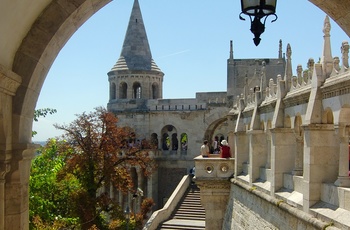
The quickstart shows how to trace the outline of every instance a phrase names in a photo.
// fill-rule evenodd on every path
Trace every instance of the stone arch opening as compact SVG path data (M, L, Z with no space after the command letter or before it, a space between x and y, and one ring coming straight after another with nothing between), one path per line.
M267 146L267 156L266 163L265 167L268 169L272 168L271 167L271 144L272 146L271 142L272 140L271 133L270 129L272 128L272 121L269 119L266 123L266 129L263 129L265 127L262 127L262 131L263 130L264 130L266 134Z
M296 139L295 159L294 166L293 174L298 176L302 176L303 174L303 167L304 159L303 161L304 155L304 132L302 126L302 119L300 114L297 114L294 121L294 131Z
M327 124L334 124L334 119L332 110L329 108L325 109L325 110L322 117L322 123Z
M153 83L152 86L152 99L158 99L159 97L159 85L157 83Z
M181 133L180 139L181 143L181 150L182 154L186 154L188 147L188 137L187 133Z
M133 98L136 99L141 99L142 97L142 88L140 83L139 82L135 82L133 85Z
M284 128L291 128L291 119L289 115L287 115L284 120Z
M214 141L215 136L219 136L219 134L223 136L223 139L225 139L225 136L221 133L225 133L226 131L225 127L227 120L227 119L226 117L219 119L218 119L211 123L208 127L204 134L203 140L208 140L211 145L210 139ZM219 139L220 141L220 138Z
M165 126L164 126L161 132L162 136L162 141L161 139L162 146L162 150L168 151L169 149L170 153L174 153L177 151L178 147L177 131L175 127L172 125L167 125Z
M151 145L152 145L154 149L158 149L158 134L154 133L152 133L151 136Z
M26 36L22 41L13 60L12 71L18 74L22 77L23 81L13 100L13 107L11 107L11 112L14 118L13 122L12 133L10 134L5 133L5 135L12 135L13 145L24 146L31 143L31 134L27 131L32 129L32 119L31 114L33 114L40 90L51 65L66 42L79 27L92 15L109 2L111 0L101 0L93 3L88 0L77 1L73 4L69 1L62 1L58 4L56 0L53 0L45 7L31 27ZM335 20L347 33L350 36L349 14L346 12L347 8L343 7L344 1L338 0L330 1L326 2L322 0L311 0L309 1L318 6ZM13 219L18 221L19 225L26 226L25 220L26 210L25 204L21 204L24 210L23 214L16 213ZM26 194L19 188L19 192L24 196ZM26 179L23 177L21 181L25 184ZM30 161L21 163L28 165ZM21 168L24 172L27 167ZM32 16L36 19L36 14ZM28 173L22 173L24 176Z
M116 99L116 92L117 92L116 88L116 84L113 82L112 84L111 82L110 89L110 99L112 100Z
M126 99L127 97L127 89L128 87L126 82L121 82L119 86L119 98L122 99Z

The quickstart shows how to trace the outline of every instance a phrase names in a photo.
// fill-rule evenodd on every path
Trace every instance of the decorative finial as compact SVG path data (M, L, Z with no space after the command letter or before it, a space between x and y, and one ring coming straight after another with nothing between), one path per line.
M287 52L286 50L287 59L291 59L292 52L290 44L288 42L287 47Z
M282 41L280 38L279 43L279 53L278 58L281 59L282 59Z
M331 26L330 21L328 16L326 16L324 21L324 25L323 32L325 36L330 36L330 34Z
M345 68L349 68L349 61L348 63L349 55L349 45L348 41L343 41L342 44L341 48L342 58L342 63Z

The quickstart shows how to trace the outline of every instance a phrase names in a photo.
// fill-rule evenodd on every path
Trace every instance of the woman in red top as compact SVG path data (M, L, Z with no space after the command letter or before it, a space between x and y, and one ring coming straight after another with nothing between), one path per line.
M220 157L223 158L230 158L231 156L230 152L230 148L227 141L226 140L222 140L224 141L221 141L221 145L222 145L220 148Z

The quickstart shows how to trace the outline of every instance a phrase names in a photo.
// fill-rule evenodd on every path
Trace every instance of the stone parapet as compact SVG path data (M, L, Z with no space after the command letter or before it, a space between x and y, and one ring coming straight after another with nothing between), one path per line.
M230 158L228 159L216 157L203 158L202 156L195 157L195 175L194 180L200 189L200 193L201 203L205 210L205 225L207 230L221 229L227 206L230 194L230 179L233 175L234 171L234 158Z

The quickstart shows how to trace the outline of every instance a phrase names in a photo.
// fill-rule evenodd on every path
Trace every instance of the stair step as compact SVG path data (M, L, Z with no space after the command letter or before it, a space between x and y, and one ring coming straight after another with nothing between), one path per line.
M162 224L158 229L183 229L200 230L204 230L205 228L205 221L191 220L186 220L172 219Z
M183 220L194 220L201 221L205 221L205 217L201 217L187 216L176 216L172 219Z
M157 229L165 229L163 230L172 229L174 230L179 229L204 230L205 230L205 210L202 206L200 201L200 189L188 188L188 192L184 194L184 196L176 208L172 215L172 219L170 219L161 224Z
M204 230L206 229L201 227L187 226L180 226L168 225L164 225L166 226L162 226L158 229L163 230L169 230L167 229L171 230L180 229L184 229L189 230L187 229L196 230Z

